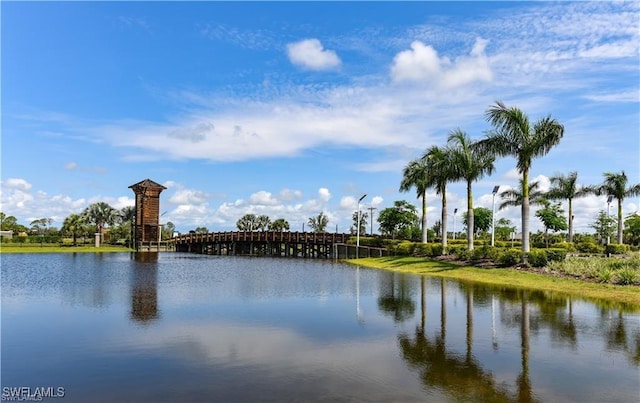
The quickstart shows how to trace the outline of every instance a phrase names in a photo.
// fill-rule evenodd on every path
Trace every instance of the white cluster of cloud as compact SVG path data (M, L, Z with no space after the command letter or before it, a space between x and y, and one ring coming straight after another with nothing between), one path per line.
M127 206L132 206L136 203L133 198L125 196L103 196L97 195L90 198L82 198L74 199L67 195L50 195L43 191L33 189L33 185L23 178L8 178L0 183L0 210L6 214L15 216L19 219L19 223L28 226L31 221L45 217L54 219L55 225L59 228L65 218L71 214L79 214L90 204L98 202L105 202L117 209L121 209Z
M315 38L311 38L288 44L287 47L287 54L290 60L293 64L309 70L322 70L335 69L341 65L341 61L335 51L325 49L320 41Z
M434 48L419 41L411 42L411 49L400 52L395 57L391 69L391 76L394 81L443 86L447 88L453 88L470 84L476 81L492 81L493 75L485 50L488 40L478 37L469 55L456 58L453 62L447 57L440 57Z

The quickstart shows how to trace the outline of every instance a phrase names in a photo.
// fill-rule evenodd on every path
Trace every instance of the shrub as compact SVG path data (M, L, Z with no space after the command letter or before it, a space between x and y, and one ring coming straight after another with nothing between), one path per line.
M562 261L566 259L567 254L568 250L563 248L550 248L545 250L546 254L546 257L548 261Z
M617 283L623 285L630 285L634 284L638 276L638 274L633 268L629 267L626 268L621 270L617 272Z
M391 250L394 255L403 256L407 256L412 255L416 244L410 241L400 241L400 242L396 244L391 247Z
M413 254L416 256L422 256L420 257L432 256L432 245L427 243L428 244L422 243L418 243L414 245Z
M576 248L574 244L575 243L564 242L560 242L553 245L554 250L555 249L563 249L567 252L576 252Z
M611 282L614 272L611 270L607 269L603 269L598 271L595 273L595 277L599 283L607 283Z
M469 260L471 257L471 251L465 248L464 248L457 250L455 254L458 260L463 260L461 261Z
M628 246L624 244L619 244L613 243L605 246L605 253L608 254L626 254L629 250Z
M443 248L442 244L435 244L431 245L431 256L434 257L441 256L443 253Z
M545 251L544 250L536 249L532 249L527 256L528 263L532 265L534 267L542 267L546 266L547 262L547 255Z
M514 266L522 260L522 254L521 250L515 248L512 248L501 251L498 255L497 260L500 265L504 267Z
M584 253L602 253L605 251L604 250L603 246L599 245L594 242L590 241L586 241L588 242L581 242L576 244L575 246L578 251Z

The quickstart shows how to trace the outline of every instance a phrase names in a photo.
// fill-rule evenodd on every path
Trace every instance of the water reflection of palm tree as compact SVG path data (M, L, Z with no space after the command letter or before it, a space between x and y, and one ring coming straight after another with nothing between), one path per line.
M407 280L407 276L400 273L400 280L398 284L398 290L396 290L395 277L396 273L392 272L385 274L382 278L386 280L382 285L381 295L378 299L378 305L381 311L386 314L391 314L396 322L400 323L405 321L412 317L415 311L415 303L411 298L411 294L408 289Z
M133 266L131 297L131 319L141 322L147 322L155 320L159 317L158 311L157 290L157 266L158 252L133 253L135 262Z
M522 371L517 380L518 390L518 402L531 402L535 401L532 387L529 375L529 355L530 327L529 329L530 322L528 300L527 295L527 291L523 291L522 295L521 306L522 313L521 318L521 355Z
M448 393L456 400L468 401L507 402L515 400L505 388L496 384L493 375L482 368L472 354L472 323L467 324L468 333L467 356L463 358L457 353L453 351L447 351L446 342L446 285L444 278L441 282L441 325L440 334L432 340L426 334L423 321L417 326L413 337L403 334L399 335L399 342L403 358L413 367L420 371L421 379L425 385L435 387ZM467 294L468 308L467 316L468 322L472 322L472 304L473 296L472 292ZM422 304L423 310L426 305Z

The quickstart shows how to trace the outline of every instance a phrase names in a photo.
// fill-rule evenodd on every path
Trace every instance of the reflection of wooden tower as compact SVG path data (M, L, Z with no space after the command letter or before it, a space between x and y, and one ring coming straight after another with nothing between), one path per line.
M160 232L159 219L159 210L160 206L159 199L160 194L165 187L149 179L146 179L133 185L129 186L135 193L135 207L136 213L134 227L134 239L137 250L140 242L153 242L158 241Z

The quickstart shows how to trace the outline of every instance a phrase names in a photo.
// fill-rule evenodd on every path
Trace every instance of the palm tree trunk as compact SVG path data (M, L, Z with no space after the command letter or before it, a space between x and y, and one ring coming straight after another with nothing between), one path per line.
M468 206L467 217L467 232L468 250L470 251L474 249L473 241L474 241L473 237L474 231L474 213L473 208L472 187L472 183L468 179L467 184L467 202Z
M572 204L572 200L570 197L568 200L568 242L571 243L573 242L573 215Z
M427 215L426 194L426 189L422 194L422 243L426 243L428 242L427 235Z
M618 232L617 233L617 243L622 245L623 241L623 221L622 217L623 213L622 208L622 200L618 198L618 223L617 228Z
M446 193L446 189L443 189L442 196L442 211L441 218L442 240L442 254L446 256L447 240L447 206Z
M523 197L521 209L522 245L522 249L524 255L530 252L529 231L529 215L530 211L529 204L529 200L528 169L523 170ZM526 255L522 258L526 261Z

